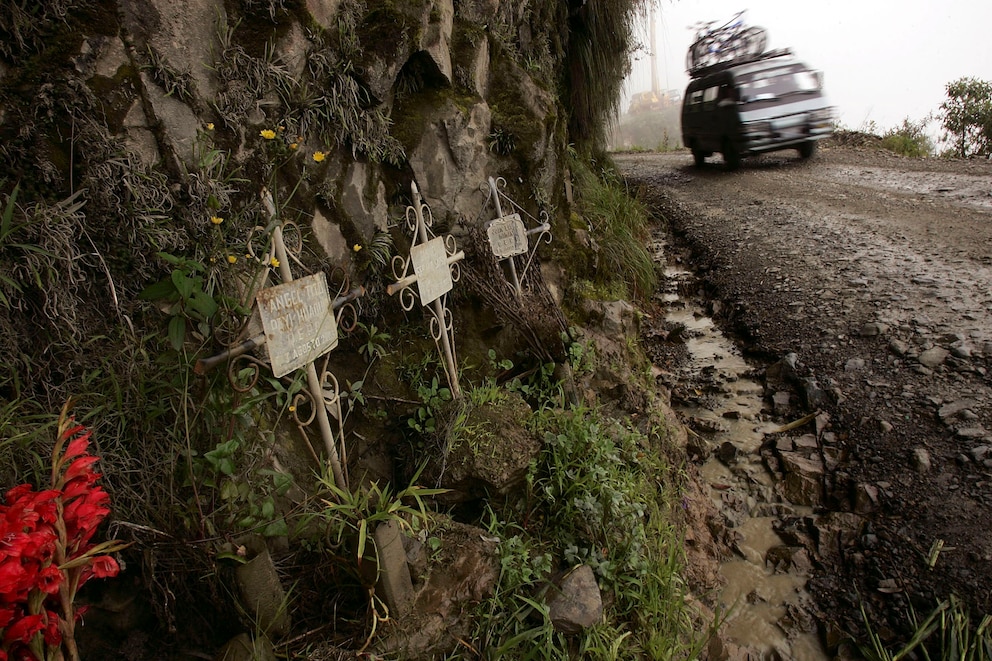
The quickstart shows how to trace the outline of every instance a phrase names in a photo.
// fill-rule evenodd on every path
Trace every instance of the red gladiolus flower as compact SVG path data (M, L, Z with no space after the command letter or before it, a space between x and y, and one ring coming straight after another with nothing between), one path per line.
M96 578L115 577L119 573L120 568L117 562L113 557L106 555L94 557L91 565L93 574Z
M25 483L16 486L8 490L6 494L6 501L8 505L11 505L25 495L31 493L33 489L32 485Z
M6 561L0 563L0 585L4 586L4 594L13 588L16 589L19 583L23 582L27 574L26 570L18 558L10 558Z
M103 578L117 576L121 568L111 555L91 555L94 546L89 542L100 523L110 512L110 497L97 483L101 475L93 469L99 458L87 454L92 434L81 426L75 425L64 410L59 422L59 439L52 457L52 489L37 492L27 483L7 490L0 505L0 661L37 661L36 653L45 658L62 658L61 647L67 645L72 648L73 626L85 610L72 604L78 587L91 577ZM113 543L103 548L118 551L124 545Z
M26 615L4 630L4 644L8 645L13 642L29 643L32 637L44 628L44 623L41 614L34 615Z
M48 565L47 567L43 567L37 576L36 588L47 594L53 595L58 593L61 584L64 578L63 572L56 566L52 565Z
M66 459L72 458L84 453L88 447L91 435L91 432L87 430L84 434L73 440L69 444L63 458ZM85 429L80 426L66 433L67 436L71 436L73 432Z
M13 619L17 613L16 609L10 608L0 608L0 628L5 628Z
M60 617L54 612L50 610L46 611L47 623L45 627L43 637L47 646L54 647L60 645L62 641L62 635L59 626Z
M94 475L99 478L99 474L94 473L91 467L98 461L98 457L89 455L84 455L74 460L64 474L64 480L67 482L81 476L89 476Z

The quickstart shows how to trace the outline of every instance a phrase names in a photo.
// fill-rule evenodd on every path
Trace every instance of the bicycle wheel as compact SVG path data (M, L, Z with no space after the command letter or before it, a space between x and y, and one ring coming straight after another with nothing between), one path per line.
M765 51L767 44L767 31L763 27L753 26L746 29L741 33L739 38L745 55L759 55Z

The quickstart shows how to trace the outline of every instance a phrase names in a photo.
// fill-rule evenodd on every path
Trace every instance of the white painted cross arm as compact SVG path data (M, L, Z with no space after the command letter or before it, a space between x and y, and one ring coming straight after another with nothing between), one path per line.
M410 275L400 279L386 287L387 295L391 296L400 291L417 283L419 278L416 273ZM459 251L446 257L446 262L448 266L464 259L465 255L464 251Z
M211 357L198 359L194 366L194 374L203 375L219 364L242 355L265 344L266 340L265 333L263 332L237 345L231 347ZM344 305L366 294L366 289L362 286L353 287L347 294L335 298L331 305L332 310L336 311Z

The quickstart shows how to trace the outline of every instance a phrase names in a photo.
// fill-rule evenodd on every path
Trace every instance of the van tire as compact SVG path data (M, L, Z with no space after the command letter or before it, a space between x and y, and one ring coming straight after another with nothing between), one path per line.
M802 159L810 159L816 154L816 142L811 140L803 143L797 148L799 155Z
M696 167L703 167L705 163L705 158L709 155L705 152L696 148L692 148L692 152L694 163Z
M723 159L728 170L733 171L739 169L741 165L741 155L737 148L729 139L725 139L723 145Z

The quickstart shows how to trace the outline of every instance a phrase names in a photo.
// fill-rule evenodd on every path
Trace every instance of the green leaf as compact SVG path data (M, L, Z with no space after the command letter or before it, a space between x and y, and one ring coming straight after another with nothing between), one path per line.
M177 293L176 288L171 279L166 279L146 287L139 295L140 300L146 300L175 299Z
M186 322L184 318L180 316L175 316L169 321L168 332L168 338L171 345L176 351L180 351L185 340L186 326Z
M264 537L278 537L287 536L289 532L287 523L284 518L281 517L276 520L268 524L264 529L262 533Z
M367 519L362 519L359 526L358 537L358 544L357 557L359 561L363 558L366 546L367 538Z
M189 299L193 292L194 284L192 280L186 276L186 274L178 270L174 270L171 275L171 280L176 290L182 299Z
M215 314L218 309L218 305L214 299L201 291L195 291L190 295L188 302L189 308L199 314L205 320L209 320Z
M231 481L225 480L221 488L221 498L224 500L235 500L238 496L238 490L236 485Z
M168 263L177 266L181 264L184 261L183 258L175 256L165 252L157 252L156 256L162 259Z
M227 552L222 553L218 553L215 557L219 560L231 560L239 564L246 564L248 559L235 553Z
M275 507L272 497L268 497L264 499L261 505L261 518L269 519L273 517L275 513Z

